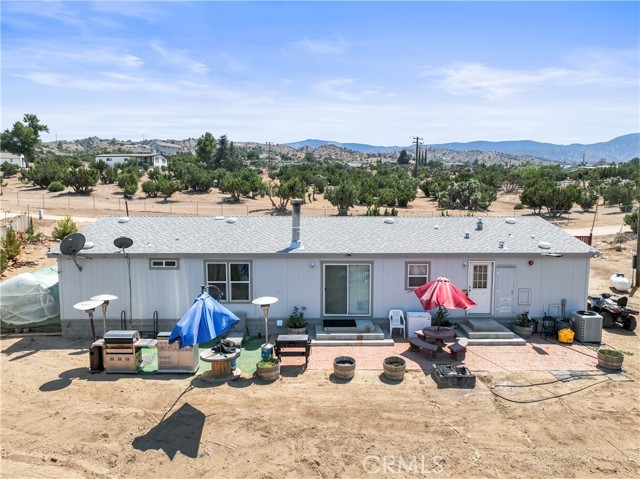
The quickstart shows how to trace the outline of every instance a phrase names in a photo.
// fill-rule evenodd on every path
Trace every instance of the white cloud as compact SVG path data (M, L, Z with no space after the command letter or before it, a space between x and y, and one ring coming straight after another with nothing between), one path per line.
M332 99L350 102L357 102L367 97L377 93L377 89L369 87L370 88L363 87L357 84L355 79L349 78L336 78L317 82L310 87L314 91Z
M305 38L294 43L295 47L309 53L324 55L339 55L343 53L345 49L345 45L343 41L339 39L337 40L313 40Z
M202 62L190 58L186 50L178 49L169 49L160 41L154 41L150 43L151 48L161 56L165 62L172 65L186 68L195 73L205 73L209 71L209 68Z

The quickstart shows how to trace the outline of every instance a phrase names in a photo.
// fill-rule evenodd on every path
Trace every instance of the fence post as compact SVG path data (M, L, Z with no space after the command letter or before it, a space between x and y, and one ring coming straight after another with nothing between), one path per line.
M196 202L196 215L199 215L199 204L200 203Z

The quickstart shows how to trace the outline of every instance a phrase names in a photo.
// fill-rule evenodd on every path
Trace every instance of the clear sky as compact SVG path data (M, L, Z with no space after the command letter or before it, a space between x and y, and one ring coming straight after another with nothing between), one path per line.
M208 131L217 137L225 133L230 140L285 143L309 138L390 146L411 144L411 136L421 136L427 144L457 141L526 139L563 144L606 141L620 135L640 132L640 2L633 2L299 2L79 2L38 2L1 0L2 131L32 112L51 130L42 140L75 139L91 136L135 140L196 138Z

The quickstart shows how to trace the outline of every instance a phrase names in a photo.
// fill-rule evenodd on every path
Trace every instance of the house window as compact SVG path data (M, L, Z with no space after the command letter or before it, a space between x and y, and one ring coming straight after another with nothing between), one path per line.
M427 283L429 280L430 262L426 262L424 263L406 263L406 288L404 289L410 290L414 289Z
M324 315L329 316L345 315L352 316L369 316L371 312L371 264L324 264Z
M224 301L249 301L251 288L250 277L250 263L246 262L210 262L206 264L206 276L207 286L213 286L213 290L219 295L219 300Z
M150 259L150 269L179 269L179 259Z

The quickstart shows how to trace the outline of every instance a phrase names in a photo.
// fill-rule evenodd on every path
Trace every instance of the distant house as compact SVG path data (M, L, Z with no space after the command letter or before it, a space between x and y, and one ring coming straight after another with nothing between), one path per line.
M110 303L107 316L111 329L120 329L121 316L150 324L151 318L158 315L161 330L170 330L190 306L204 284L222 293L221 302L235 313L246 315L250 335L263 331L262 312L250 301L261 296L275 296L280 300L271 306L270 317L275 328L277 319L287 318L294 306L302 307L311 325L326 319L367 319L388 330L388 310L396 307L411 312L423 310L412 289L439 276L446 276L478 304L466 312L450 311L452 320L470 317L508 320L525 311L538 318L548 313L558 316L566 307L566 314L583 308L587 297L590 260L598 251L539 217L395 217L299 217L295 212L293 217L252 216L235 218L190 216L162 217L104 217L81 231L90 246L72 258L53 249L48 256L57 258L60 275L60 312L65 337L91 336L86 316L72 305L102 293L115 294L119 299ZM131 247L120 250L113 241L124 236L132 241Z
M170 143L153 141L151 144L152 151L155 151L163 155L172 156L180 153L184 150L181 146Z
M4 152L0 152L0 165L5 162L17 165L21 168L25 168L27 165L25 158L23 154L16 154L2 151Z
M152 167L156 167L160 168L163 166L167 166L167 159L162 155L155 152L151 153L113 153L96 155L95 160L96 162L100 160L104 161L110 166L125 163L132 159L136 159L139 165L149 165Z

